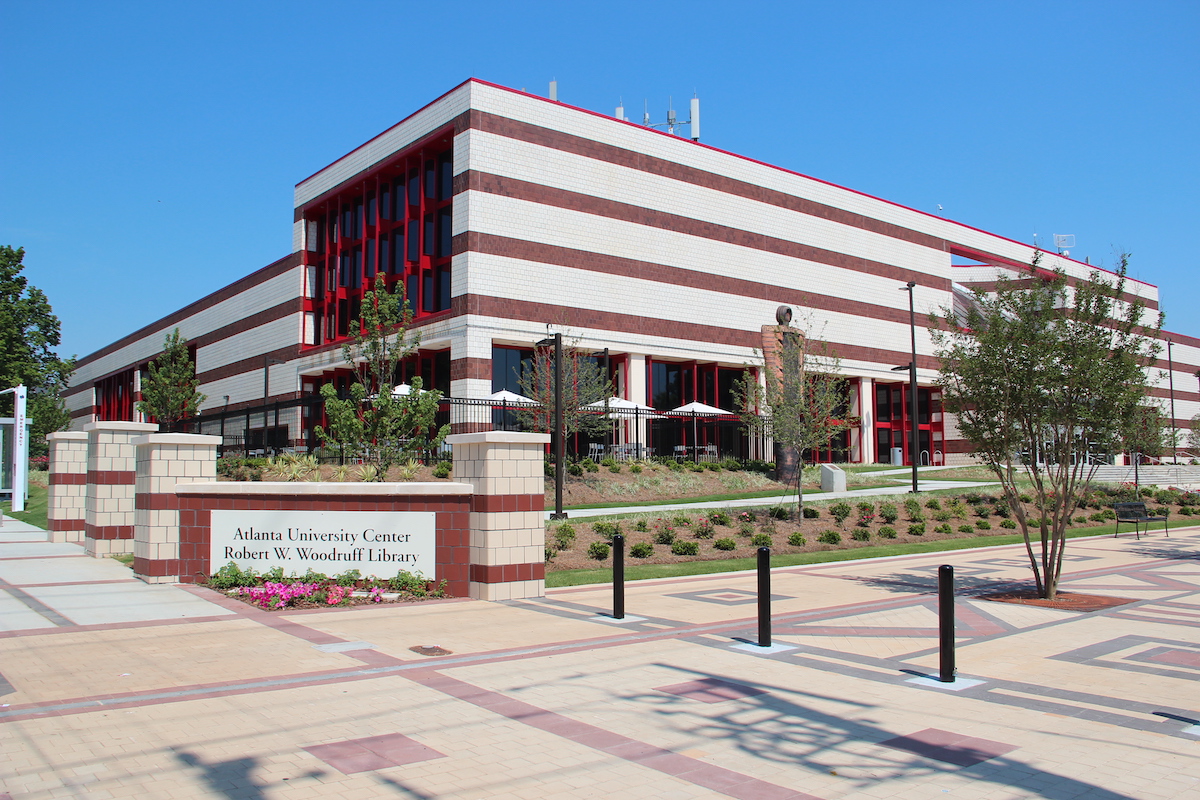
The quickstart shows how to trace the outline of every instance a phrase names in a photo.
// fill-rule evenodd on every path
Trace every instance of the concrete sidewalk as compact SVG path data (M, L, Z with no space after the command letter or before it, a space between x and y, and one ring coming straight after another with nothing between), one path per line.
M1066 590L1126 598L1132 602L1102 611L1079 613L987 601L978 595L1029 577L1024 551L1011 547L778 569L773 572L773 649L755 646L755 575L739 573L631 583L624 622L610 618L611 587L593 586L554 590L544 600L492 603L458 600L328 611L267 613L200 588L162 587L190 597L212 613L83 625L64 608L35 626L0 633L0 794L15 798L693 798L1200 798L1200 596L1199 529L1175 529L1166 537L1075 539L1069 543ZM105 583L68 580L92 569L70 553L19 555L34 542L0 541L0 568L18 606L45 584L74 587L80 598L100 596L106 587L130 588L128 577ZM935 569L951 563L959 574L958 651L961 679L948 686L914 679L937 668ZM410 648L438 644L451 654L428 658ZM39 574L13 574L35 562Z

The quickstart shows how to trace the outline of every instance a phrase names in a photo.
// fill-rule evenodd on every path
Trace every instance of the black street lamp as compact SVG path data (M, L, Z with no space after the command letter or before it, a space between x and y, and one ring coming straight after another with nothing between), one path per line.
M915 281L911 281L899 290L909 292L910 318L911 359L908 367L909 373L910 415L910 456L912 460L912 493L918 493L919 436L918 417L918 393L916 365L915 320L914 294L913 290L916 285ZM902 370L904 366L893 369Z
M562 333L555 333L552 337L537 342L538 347L554 346L555 378L555 510L551 515L552 520L566 519L568 515L563 510L564 446L565 435L563 411L562 362Z

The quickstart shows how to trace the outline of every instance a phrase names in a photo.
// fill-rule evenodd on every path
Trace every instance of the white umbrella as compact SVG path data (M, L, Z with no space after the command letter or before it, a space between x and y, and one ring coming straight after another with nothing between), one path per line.
M660 417L651 406L618 397L611 397L606 400L602 400L587 404L581 408L590 410L603 411L607 410L610 416L635 417L646 419Z
M500 402L504 404L531 404L536 405L537 401L508 390L502 390L489 395L485 399L495 402Z
M691 402L680 407L673 409L673 413L687 413L691 414L693 423L693 447L694 459L698 460L698 439L697 422L696 417L699 415L711 416L726 415L730 415L730 412L724 410L713 406L698 402Z

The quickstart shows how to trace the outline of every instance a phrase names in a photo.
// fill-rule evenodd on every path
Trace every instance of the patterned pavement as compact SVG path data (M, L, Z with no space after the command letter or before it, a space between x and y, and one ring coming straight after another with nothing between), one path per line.
M1018 584L1029 576L1022 547L1008 547L773 570L773 649L756 648L755 576L735 573L629 584L626 621L612 620L610 587L554 589L545 600L494 603L454 600L413 605L268 614L197 587L152 596L106 561L38 549L36 528L21 538L9 521L0 542L0 798L664 798L1200 798L1200 529L1172 529L1170 538L1071 540L1064 590L1128 598L1129 603L1089 614L987 601L981 595ZM937 671L936 570L943 563L956 567L959 680L950 685L920 679ZM425 657L410 648L437 644L451 654Z

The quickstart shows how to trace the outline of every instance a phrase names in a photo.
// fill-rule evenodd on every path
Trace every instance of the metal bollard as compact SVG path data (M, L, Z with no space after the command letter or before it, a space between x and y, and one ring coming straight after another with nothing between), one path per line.
M770 547L760 547L757 551L758 602L758 646L763 647L770 647L772 643L771 638L771 622Z
M956 670L955 661L955 637L953 567L948 565L941 565L938 570L939 602L940 661L939 680L943 682L954 682Z
M619 534L613 537L613 618L618 619L623 619L625 615L624 606L624 562L625 538Z

